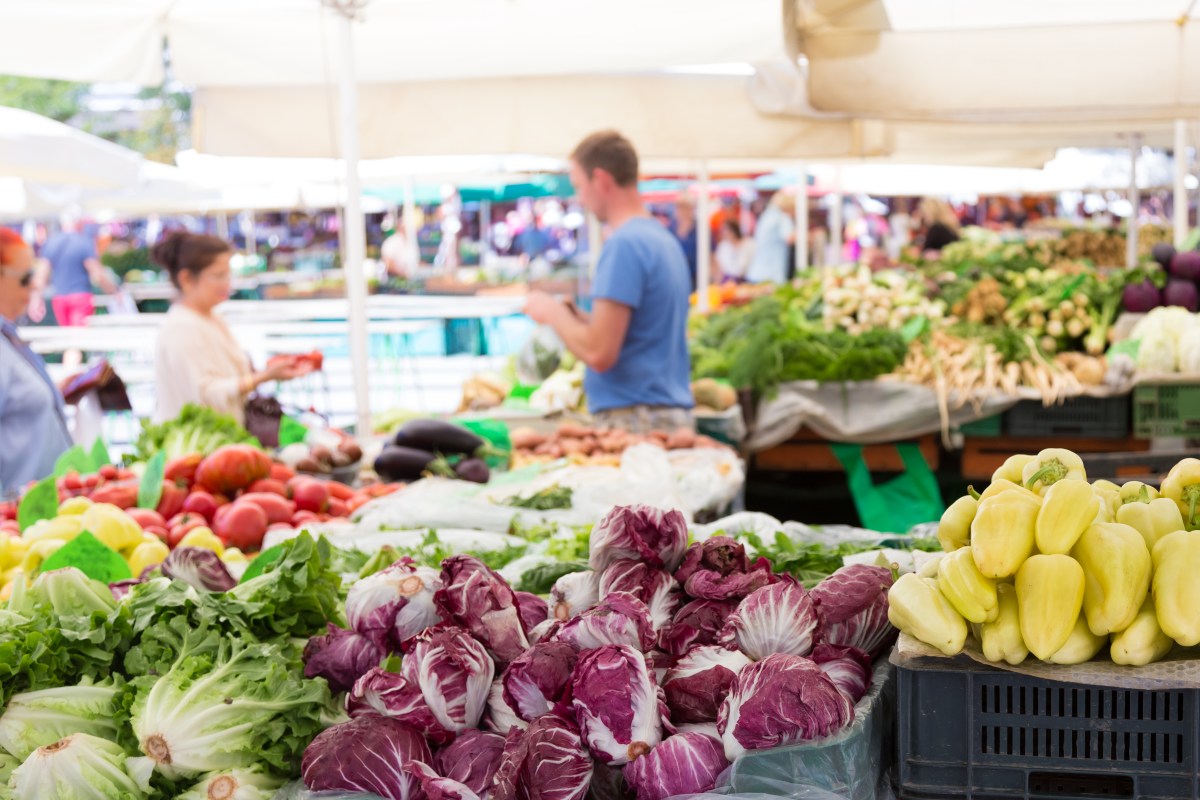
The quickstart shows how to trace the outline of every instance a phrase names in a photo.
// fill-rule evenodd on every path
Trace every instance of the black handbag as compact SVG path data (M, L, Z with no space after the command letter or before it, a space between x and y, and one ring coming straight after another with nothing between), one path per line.
M284 415L283 407L275 397L253 394L247 398L244 409L245 427L248 432L257 438L261 445L266 448L273 449L279 447L281 422Z

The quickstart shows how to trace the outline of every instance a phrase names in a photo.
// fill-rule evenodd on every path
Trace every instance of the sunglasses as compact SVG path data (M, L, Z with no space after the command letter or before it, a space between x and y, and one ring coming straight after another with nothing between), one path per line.
M27 288L31 285L35 271L32 268L21 273L18 280L20 288ZM0 266L0 272L12 272L15 270L10 270Z

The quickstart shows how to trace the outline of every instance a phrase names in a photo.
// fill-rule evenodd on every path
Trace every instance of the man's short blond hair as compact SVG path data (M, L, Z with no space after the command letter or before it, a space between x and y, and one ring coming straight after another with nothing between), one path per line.
M591 134L576 146L569 158L576 163L590 176L595 169L601 169L610 174L618 186L629 187L636 185L639 173L638 155L631 142L615 130L607 130Z

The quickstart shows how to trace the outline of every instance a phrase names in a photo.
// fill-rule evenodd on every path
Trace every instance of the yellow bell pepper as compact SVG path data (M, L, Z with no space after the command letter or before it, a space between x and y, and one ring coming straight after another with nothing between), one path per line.
M1111 481L1104 479L1100 479L1092 482L1093 488L1105 491L1110 491L1115 492L1119 495L1122 487Z
M198 527L188 532L179 543L179 546L198 547L213 551L219 556L224 553L224 546L221 540L207 527Z
M1026 465L1034 460L1035 456L1024 454L1017 454L1007 458L1005 462L994 472L991 479L993 483L1001 480L1005 480L1015 484L1023 484L1023 471Z
M960 653L965 643L967 632L967 623L942 594L936 580L920 577L911 572L900 577L889 591L889 621L898 629L950 656Z
M1113 662L1120 665L1141 666L1158 661L1165 657L1174 646L1174 641L1162 631L1155 610L1154 597L1148 596L1131 625L1124 630L1113 635L1110 653Z
M43 540L54 540L69 541L75 538L83 529L82 521L80 516L61 516L52 519L42 520L32 525L23 532L22 537L30 543Z
M1072 451L1058 448L1048 448L1039 452L1036 458L1025 466L1022 473L1023 485L1029 489L1043 494L1052 485L1062 480L1077 480L1087 482L1086 472L1081 458Z
M982 623L979 638L983 654L989 661L996 662L1003 661L1014 666L1023 662L1029 654L1021 634L1018 605L1015 588L1012 584L1001 584L997 586L998 612L995 620Z
M1173 501L1179 506L1184 522L1189 531L1199 526L1197 517L1200 510L1200 459L1188 458L1180 461L1168 474L1161 484L1160 495Z
M1168 498L1160 497L1147 503L1135 502L1125 504L1116 511L1116 522L1134 527L1142 536L1148 549L1152 550L1157 541L1168 534L1185 529L1182 515L1177 504Z
M1132 481L1123 485L1120 489L1119 493L1122 504L1137 503L1148 503L1160 496L1158 490L1153 487L1138 481Z
M1070 556L1058 554L1054 555L1035 555L1026 560L1018 572L1015 584L1022 638L1032 654L1039 659L1045 660L1062 648L1070 637L1082 610L1085 585L1085 579L1082 567Z
M148 567L156 566L164 561L169 554L170 550L165 543L156 540L152 542L143 542L136 547L127 560L134 577L138 577Z
M937 531L937 537L944 551L948 553L969 545L971 524L978 508L978 500L969 494L960 498L947 508L940 519Z
M1034 551L1036 522L1041 506L1041 498L1023 490L1009 490L981 501L971 528L971 551L977 566L984 577L996 579L1006 578L1015 574L1022 564Z
M1038 551L1047 554L1068 554L1077 540L1094 521L1100 510L1100 500L1096 497L1093 487L1086 482L1074 480L1063 480L1052 485L1046 490L1036 522L1035 540Z
M1090 526L1080 538L1071 554L1083 569L1085 577L1084 614L1093 635L1103 636L1123 630L1132 623L1143 603L1149 590L1152 570L1152 560L1142 535L1134 528L1117 522Z
M239 548L227 548L221 556L221 560L226 564L249 564L249 559Z
M83 514L93 503L89 498L80 496L78 497L69 498L60 504L58 511L59 516L78 516Z
M1090 629L1084 617L1081 614L1073 627L1065 644L1058 650L1044 660L1050 663L1066 665L1080 664L1089 661L1097 655L1108 642L1107 636L1097 636Z
M999 611L995 581L980 574L969 546L947 554L939 561L938 574L938 584L942 593L955 609L968 621L974 623L984 623L995 619Z
M89 531L99 540L114 550L119 551L142 542L142 529L135 520L115 505L107 504L94 504L84 512L80 518L84 529Z
M1020 485L1004 479L1000 479L990 484L978 498L980 503L997 495L1011 491L1018 491L1039 497L1039 495L1026 489Z
M1180 531L1163 536L1155 545L1152 554L1154 569L1152 587L1156 613L1163 632L1182 646L1191 647L1200 643L1200 579L1200 531Z
M0 572L18 566L22 562L30 546L30 542L21 537L14 537L0 534L4 538L3 555L0 559Z
M34 575L40 568L43 562L67 543L60 539L44 539L31 543L19 567L28 575Z

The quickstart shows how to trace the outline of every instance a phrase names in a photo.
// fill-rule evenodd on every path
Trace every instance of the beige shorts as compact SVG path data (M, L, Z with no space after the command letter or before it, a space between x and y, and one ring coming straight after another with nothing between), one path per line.
M645 434L655 431L660 431L669 433L682 428L694 429L694 419L691 409L674 407L638 405L624 408L606 410L593 414L595 425L600 428L618 428L636 434Z

